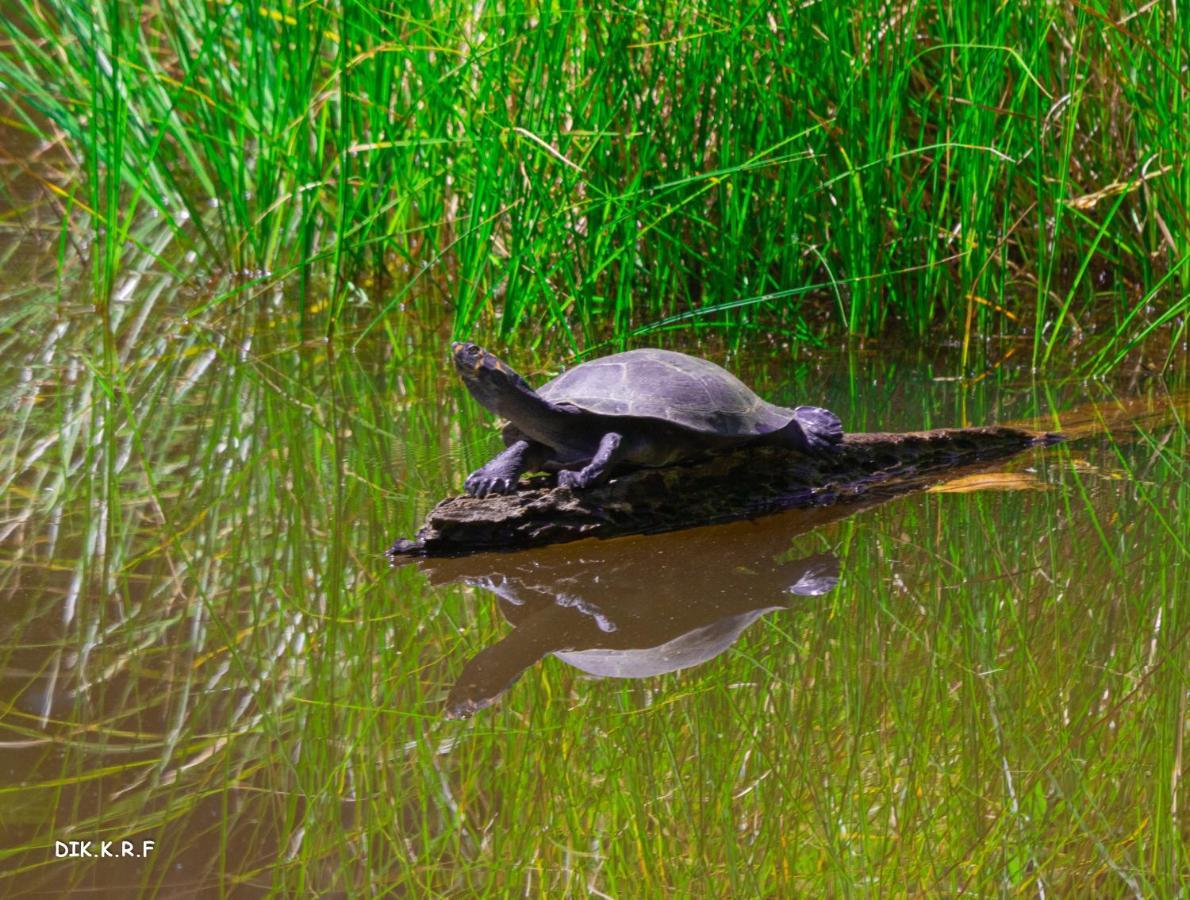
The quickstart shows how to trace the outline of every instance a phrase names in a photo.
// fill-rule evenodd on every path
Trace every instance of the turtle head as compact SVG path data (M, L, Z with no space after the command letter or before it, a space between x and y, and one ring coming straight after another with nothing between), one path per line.
M532 388L512 369L495 355L470 342L454 342L451 346L452 358L457 372L473 397L485 408L506 418L510 418L510 411L523 396L535 396Z

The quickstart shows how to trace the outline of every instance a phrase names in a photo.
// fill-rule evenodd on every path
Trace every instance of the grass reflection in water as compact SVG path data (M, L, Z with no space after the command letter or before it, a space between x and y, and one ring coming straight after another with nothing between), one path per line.
M497 439L452 380L436 334L409 335L402 354L359 356L305 334L297 317L260 326L247 308L207 327L178 322L164 294L135 346L105 345L84 310L29 311L7 331L2 469L3 706L5 894L90 887L126 890L520 892L680 895L891 890L1172 895L1186 869L1187 544L1186 399L1149 382L1119 400L1106 386L1028 382L1008 369L975 385L931 380L933 359L827 358L784 378L747 359L738 365L780 403L814 391L860 427L907 428L1028 419L1041 428L1074 432L1071 443L1026 454L958 490L918 494L801 528L777 518L647 543L571 547L609 577L639 549L636 573L595 605L707 600L714 590L750 608L791 607L757 620L709 662L641 680L595 679L550 658L529 669L501 704L462 722L442 717L448 691L468 659L511 634L489 594L386 566L381 551L494 449ZM839 562L835 589L789 603L779 577L761 591L746 586L823 553ZM145 860L55 860L55 840L148 839L157 847Z

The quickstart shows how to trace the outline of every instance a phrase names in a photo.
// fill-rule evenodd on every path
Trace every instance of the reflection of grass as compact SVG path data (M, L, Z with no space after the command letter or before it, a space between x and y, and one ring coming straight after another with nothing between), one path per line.
M831 596L756 624L730 653L698 669L642 682L588 681L552 659L526 675L501 706L463 724L439 718L441 699L466 658L505 632L489 598L458 589L431 592L413 571L387 571L379 552L490 448L491 441L442 363L440 342L394 332L395 361L345 353L295 313L258 328L255 307L221 307L219 320L173 327L178 302L146 275L137 304L111 304L111 327L65 300L53 311L28 304L11 324L2 389L0 593L7 613L0 628L0 738L9 767L0 787L2 891L123 884L109 869L53 860L45 846L54 839L155 838L155 856L122 870L131 886L268 884L284 896L367 888L413 894L604 893L612 896L841 894L859 890L940 892L1171 895L1187 865L1182 749L1187 725L1187 436L1178 403L1142 421L1022 460L1051 491L919 495L795 539L795 555L831 546L843 559L843 582ZM991 378L967 390L947 381L924 390L907 367L877 387L859 359L850 380L820 402L862 413L880 399L909 426L1016 418L1069 407L1082 384L1034 400ZM122 341L151 303L139 340ZM789 390L823 386L808 372Z
M24 126L54 136L83 178L51 177L64 217L90 219L99 240L83 251L105 296L123 267L126 241L150 211L200 256L202 268L299 278L303 307L321 297L311 277L329 276L334 300L318 317L324 328L362 298L376 319L406 303L423 306L436 292L385 286L432 279L452 295L456 333L494 327L505 335L543 319L572 345L631 334L674 315L740 330L761 317L769 330L803 337L826 316L848 331L873 334L896 322L919 334L936 325L963 337L1030 328L1036 362L1098 330L1111 336L1093 366L1110 368L1134 344L1152 345L1158 364L1171 337L1184 337L1188 275L1186 30L1168 5L1154 4L1121 18L1110 4L960 4L814 3L783 9L715 1L639 9L514 4L341 2L336 4L170 2L143 4L21 1L7 20L0 80L21 98Z

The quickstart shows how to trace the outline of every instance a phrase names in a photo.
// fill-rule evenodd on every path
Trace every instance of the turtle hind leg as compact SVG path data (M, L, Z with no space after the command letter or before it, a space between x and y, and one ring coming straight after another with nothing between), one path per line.
M573 489L584 489L608 480L612 469L624 454L622 448L623 436L616 432L608 432L601 438L597 451L587 465L577 470L563 470L558 472L558 486Z
M464 484L467 493L477 497L515 492L520 474L526 471L538 469L548 461L552 454L550 448L542 444L525 440L517 440L483 466L468 476Z
M829 452L841 442L844 434L841 421L834 413L822 408L810 406L800 406L795 408L793 417L787 425L774 434L774 443L804 452L813 453Z
M794 409L794 419L800 424L807 450L820 452L832 449L842 441L844 433L841 421L837 415L827 409L811 406L799 406Z

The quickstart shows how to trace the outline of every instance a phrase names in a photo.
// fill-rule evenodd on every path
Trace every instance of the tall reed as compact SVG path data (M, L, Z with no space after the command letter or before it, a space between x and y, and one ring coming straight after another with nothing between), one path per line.
M458 334L484 328L505 336L541 326L576 347L598 338L625 340L671 317L732 330L902 332L960 337L1031 334L1036 364L1086 339L1099 370L1135 346L1166 348L1184 343L1190 283L1189 32L1172 2L1129 10L1098 0L1074 4L880 3L778 5L712 0L617 5L349 0L328 3L88 2L19 0L5 22L0 75L24 127L59 142L77 169L59 183L66 229L90 228L98 240L85 255L100 294L109 288L133 219L162 215L206 271L299 279L303 308L328 289L334 301L317 315L328 332L348 311L367 322L449 298Z

